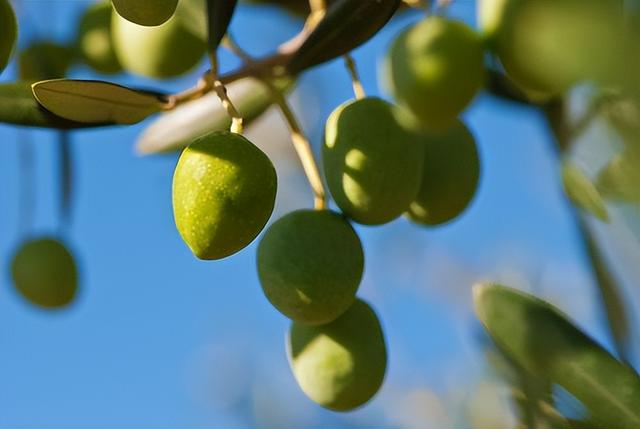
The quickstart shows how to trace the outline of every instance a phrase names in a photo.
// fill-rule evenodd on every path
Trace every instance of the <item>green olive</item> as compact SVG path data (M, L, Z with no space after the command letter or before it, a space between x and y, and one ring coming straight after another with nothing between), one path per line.
M428 225L437 225L445 223L459 216L467 207L475 195L478 185L480 174L480 162L474 137L463 123L458 121L447 133L422 137L425 149L423 174L420 189L416 198L409 206L408 217L415 222Z
M112 33L116 55L123 67L128 71L142 76L161 79L179 76L193 69L202 59L206 49L206 44L199 36L192 31L192 25L180 14L175 15L161 26L153 27L147 27L135 24L114 13L112 19Z
M114 8L123 18L133 23L144 26L158 26L169 20L174 14L178 5L178 0L112 0Z
M66 46L55 42L47 41L38 41L31 44L19 54L18 61L19 74L21 80L35 81L59 78L63 78L71 65L74 58L73 50Z
M175 170L173 182L173 207L176 226L185 242L198 258L208 260L225 258L239 251L251 243L265 226L274 208L277 184L276 172L270 160L262 151L241 135L228 132L213 132L196 140L183 151Z
M7 0L0 0L0 73L4 69L9 61L15 47L17 39L17 22L16 17L10 2Z
M64 307L71 303L75 298L77 290L77 269L72 255L62 243L52 238L43 238L26 242L21 246L13 257L12 268L12 276L15 287L20 294L31 303L40 307L52 309Z
M122 68L115 54L111 32L112 8L110 2L99 2L89 7L82 16L79 26L78 39L80 53L85 62L95 70L101 73L108 74L112 74L121 72Z
M482 87L485 75L483 61L484 52L481 38L469 27L461 22L449 20L441 17L431 17L404 31L393 43L385 63L386 83L395 98L405 109L400 117L407 126L432 132L444 131L452 125L460 114L468 105Z
M315 402L322 406L335 411L349 411L366 403L377 393L383 382L386 370L387 356L384 334L377 316L368 304L358 299L344 314L331 323L320 326L312 326L295 323L291 326L288 339L288 350L290 365L297 381L304 393Z
M280 219L268 228L258 247L257 264L260 281L265 295L274 306L286 316L298 322L309 324L318 324L327 323L337 318L353 303L364 270L364 256L359 238L347 221L340 215L330 211L301 210L289 214Z
M373 225L384 224L400 216L417 193L422 172L422 146L416 142L414 136L401 127L396 120L392 105L378 98L370 97L361 100L351 101L339 106L330 116L326 125L325 142L322 153L324 170L331 193L336 203L344 213L359 223Z

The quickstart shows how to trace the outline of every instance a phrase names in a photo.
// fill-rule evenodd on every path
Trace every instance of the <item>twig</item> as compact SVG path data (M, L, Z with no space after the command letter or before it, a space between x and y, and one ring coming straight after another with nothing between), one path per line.
M356 64L353 58L350 54L345 54L344 58L346 66L351 78L353 89L356 99L362 99L366 97L366 93L360 79Z
M229 98L225 87L218 77L218 62L216 53L210 53L210 59L212 68L210 74L208 74L206 78L211 86L218 96L223 106L231 118L232 119L231 132L239 134L243 133L243 120L233 103Z

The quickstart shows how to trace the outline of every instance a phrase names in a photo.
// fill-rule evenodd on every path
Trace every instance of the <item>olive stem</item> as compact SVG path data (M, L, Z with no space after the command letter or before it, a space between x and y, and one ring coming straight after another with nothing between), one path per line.
M345 54L344 58L346 66L351 78L353 89L356 99L360 100L366 97L365 91L360 79L356 64L354 58L349 54Z
M243 132L243 120L233 103L228 96L227 91L224 85L218 77L218 62L216 52L210 54L210 59L212 68L211 73L206 75L206 79L218 96L223 106L232 120L230 132L240 134Z
M263 82L268 87L272 94L274 101L280 109L290 129L291 139L313 192L314 196L314 206L316 210L321 210L327 207L326 194L320 172L309 141L305 135L300 125L298 120L281 92L269 81L265 79Z

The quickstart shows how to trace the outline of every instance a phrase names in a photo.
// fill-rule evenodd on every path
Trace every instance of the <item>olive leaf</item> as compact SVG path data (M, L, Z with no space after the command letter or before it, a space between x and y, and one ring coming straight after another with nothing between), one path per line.
M105 123L87 124L69 120L59 117L48 111L39 104L32 93L32 82L19 82L0 84L0 123L5 123L36 127L42 127L58 129L67 129L82 128L109 125Z
M58 79L38 82L32 85L33 94L41 105L56 115L74 121L93 124L97 123L134 124L161 110L164 102L162 95L140 90L136 90L107 82L95 81Z
M530 295L498 285L479 285L473 290L477 315L497 345L511 358L529 372L559 385L581 402L586 408L592 421L603 424L608 429L632 429L640 427L640 378L634 370L620 362L575 326L557 309L549 304Z
M640 202L640 150L631 148L627 148L623 153L616 155L608 165L599 174L596 184L601 193L607 198L631 202Z
M290 73L295 74L314 66L331 60L347 53L369 40L387 23L401 4L401 0L339 0L329 7L324 17L313 30L289 61L287 68Z
M171 111L162 115L145 130L138 140L137 151L144 154L166 152L180 149L186 146L194 139L210 132L229 129L231 121L227 112L220 103L216 94L211 93L199 99L184 104ZM266 111L273 102L269 89L259 80L252 78L245 78L229 85L227 89L246 125ZM289 79L281 79L273 83L281 91L289 91L293 86L294 82Z
M209 52L214 53L217 49L228 28L237 4L237 0L207 0L207 14L208 42Z
M7 66L16 43L18 30L16 17L11 5L8 0L0 0L0 73Z
M586 176L579 168L569 161L565 161L562 166L562 179L565 193L570 200L578 207L586 211L604 222L609 222L609 217L607 209L603 200L595 185Z

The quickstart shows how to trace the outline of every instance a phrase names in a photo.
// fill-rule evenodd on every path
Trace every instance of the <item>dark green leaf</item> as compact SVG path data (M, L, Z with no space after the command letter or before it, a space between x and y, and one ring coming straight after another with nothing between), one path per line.
M566 161L562 167L562 177L564 189L567 196L576 206L586 211L604 222L608 222L609 218L606 206L594 184L587 178L583 172L570 162Z
M162 115L143 132L138 141L137 149L140 153L147 154L177 150L187 145L194 139L209 132L229 129L231 121L227 112L220 103L217 95L211 93L199 99L186 103L169 112ZM229 95L233 100L246 125L266 111L273 102L270 92L264 84L254 78L246 78L228 85ZM273 83L282 91L288 91L293 85L293 80L283 79Z
M324 17L306 39L298 50L292 57L287 67L290 73L295 74L314 66L344 55L367 41L377 33L388 22L400 5L401 0L340 0L330 6Z
M0 84L0 123L9 123L9 124L60 129L70 129L109 125L110 124L86 124L68 120L59 117L44 109L37 101L33 95L31 87L32 82L14 82L10 83Z
M476 286L474 295L477 314L494 341L515 361L529 372L561 386L585 406L593 421L606 423L607 429L636 429L640 427L640 377L631 368L620 362L577 328L553 306L532 296L505 287L494 285Z
M2 72L8 63L15 46L17 38L17 22L16 17L11 5L8 0L0 0L0 72Z
M207 0L208 45L210 54L215 53L222 39L226 33L236 7L237 0Z
M601 171L597 180L597 187L606 199L607 198L631 202L640 202L640 150L629 148L622 153L615 156L609 164Z
M33 93L40 104L48 110L61 117L78 122L94 124L99 123L134 124L161 110L163 106L163 95L128 88L108 82L58 79L44 81L33 84Z

